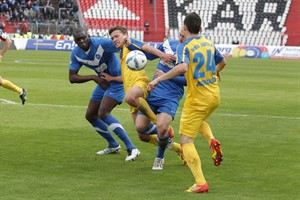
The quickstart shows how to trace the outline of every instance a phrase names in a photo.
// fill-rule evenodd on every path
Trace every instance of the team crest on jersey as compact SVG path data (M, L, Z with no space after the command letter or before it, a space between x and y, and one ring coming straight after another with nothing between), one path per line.
M98 54L97 55L96 53L95 58L99 60L101 59L101 56Z
M103 62L100 66L95 68L95 71L98 73L100 73L106 70L107 69L107 65L104 63Z

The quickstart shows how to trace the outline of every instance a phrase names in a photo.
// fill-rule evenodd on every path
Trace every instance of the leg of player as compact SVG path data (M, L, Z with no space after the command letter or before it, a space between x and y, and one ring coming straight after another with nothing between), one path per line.
M210 147L211 153L212 153L212 157L215 166L219 166L221 163L223 159L223 156L221 148L220 143L217 139L215 139L210 127L208 123L204 121L203 121L200 127L199 131L202 136L206 139Z
M104 96L101 102L98 115L110 128L124 143L126 147L128 154L125 160L126 161L132 161L136 159L140 154L140 152L134 145L123 127L119 121L114 117L110 114L110 113L115 106L119 104L119 102L113 98L112 98L108 96Z
M152 169L155 170L163 170L164 160L165 149L166 149L169 142L169 137L170 139L169 132L169 127L172 121L172 116L166 113L162 112L157 116L157 120L158 140L158 151L156 155ZM178 143L178 145L180 149L180 145ZM173 131L172 129L172 133L173 135ZM174 142L173 145L174 147Z
M4 79L3 80L0 76L0 86L4 87L5 88L18 93L23 105L25 104L26 100L26 89L22 88L19 87L14 84L8 80Z
M103 155L111 153L115 153L118 152L121 148L121 147L118 142L114 139L107 127L107 126L98 116L98 109L100 105L100 102L94 100L90 100L86 113L86 118L91 124L98 133L100 135L108 142L108 147L103 150L97 152L98 155Z
M201 165L201 161L197 151L194 144L194 138L189 137L181 134L180 143L182 147L185 158L185 160L193 175L195 179L195 184L193 184L190 188L185 191L187 192L204 193L208 191L208 185L202 171Z
M136 119L135 128L139 135L139 138L141 141L153 144L157 146L158 145L157 136L157 130L156 125L150 122L149 118L142 114L140 114Z
M142 112L145 115L154 123L156 123L156 116L144 98L145 98L146 94L144 94L144 92L141 88L141 87L135 85L130 88L125 97L125 101L131 106L136 108Z

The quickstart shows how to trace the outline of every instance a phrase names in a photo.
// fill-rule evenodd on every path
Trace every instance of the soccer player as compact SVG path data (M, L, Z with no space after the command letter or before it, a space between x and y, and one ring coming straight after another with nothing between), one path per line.
M86 118L94 128L108 143L108 147L103 150L97 152L98 155L103 155L118 152L121 148L108 129L108 127L123 141L126 146L128 154L125 161L132 161L136 159L140 153L140 152L131 141L123 127L117 119L111 115L111 112L114 107L121 103L124 97L124 91L122 82L111 81L107 81L100 76L103 72L117 77L121 75L120 61L114 53L120 51L114 45L110 39L106 38L90 38L86 30L82 29L76 29L73 34L75 43L78 45L73 50L71 54L71 61L69 67L69 81L72 83L82 83L90 81L93 81L97 84L92 94L86 113ZM83 65L95 71L96 75L83 75L77 74Z
M21 88L17 86L8 80L4 79L0 76L0 86L1 86L17 93L18 93L22 103L24 105L26 101L26 90L25 88ZM10 47L12 43L11 39L0 29L0 40L5 42L4 43L3 49L0 52L0 61Z
M132 50L138 49L142 51L151 53L161 58L165 62L167 62L175 60L175 57L172 55L165 54L157 49L137 40L128 37L128 32L126 28L122 26L115 26L109 29L109 34L115 46L121 50L120 58L121 58L122 75L122 79L126 95L124 100L131 106L131 110L134 114L133 116L135 121L137 110L141 111L150 118L152 122L156 123L156 116L151 110L145 99L147 98L148 94L146 87L150 80L147 76L145 70L135 71L130 70L126 65L126 57L128 53Z
M175 67L167 73L150 82L147 88L148 90L152 90L161 82L177 76L184 73L187 80L187 93L180 122L179 132L181 135L180 142L185 160L195 179L195 184L185 191L190 192L201 193L208 192L208 185L202 171L200 158L194 144L194 140L198 133L200 127L204 120L206 120L220 104L220 93L218 85L218 73L224 68L226 63L221 55L210 40L198 35L201 30L201 18L194 12L187 15L184 20L183 33L186 41L178 46L177 51L177 66ZM220 166L223 157L219 140L215 139L212 133L210 133L210 146L212 153L212 157L216 166Z
M136 125L136 121L138 110L139 110L149 118L153 122L156 123L156 116L151 109L148 104L146 100L148 96L147 85L150 81L150 79L146 74L145 70L135 71L129 69L126 65L126 57L128 53L132 50L138 49L149 53L161 58L163 62L171 62L174 60L174 56L170 54L166 54L157 49L132 38L128 38L128 32L126 28L122 26L115 26L109 29L109 34L115 46L121 50L121 55L120 53L122 72L122 78L110 77L116 81L123 81L124 88L126 93L125 100L131 107L130 109L134 125ZM156 126L152 122L145 130L139 131L147 134L139 134L140 141L148 142L157 145L157 130ZM167 136L171 138L173 137L173 131L170 127ZM174 151L179 152L181 149L176 148L176 145L172 145L174 146Z
M169 141L168 135L166 134L169 127L175 116L180 100L184 93L184 87L186 84L186 80L183 74L172 79L164 81L151 91L147 99L147 101L150 106L152 110L157 116L157 123L158 147L158 151L154 160L152 170L162 170L164 163L164 156L165 150L167 146L172 148L176 143L172 145L172 143L168 145ZM173 55L177 54L176 53L176 48L180 41L171 39L166 39L163 44L158 47L158 49L165 53ZM158 64L154 75L154 79L158 77L172 69L175 65L175 61L166 63L161 60ZM136 128L139 134L143 134L143 130L149 126L150 121L148 117L144 115L140 114L137 118L136 123ZM177 148L180 150L180 146L178 144Z

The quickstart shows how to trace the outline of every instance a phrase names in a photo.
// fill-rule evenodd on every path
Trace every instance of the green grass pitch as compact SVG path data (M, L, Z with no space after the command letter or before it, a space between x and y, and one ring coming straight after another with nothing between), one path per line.
M167 150L164 171L152 171L151 169L156 152L156 146L140 142L134 129L128 106L124 103L116 108L113 113L122 123L132 140L142 153L135 162L125 163L126 152L123 143L118 139L123 149L119 154L98 157L95 152L106 147L106 142L98 135L84 118L85 112L94 84L90 82L83 84L70 84L68 80L68 68L70 52L40 51L16 51L10 50L0 62L0 75L18 85L27 88L27 104L22 106L17 94L0 87L0 200L7 200L97 200L136 200L167 200L196 199L209 200L220 199L224 200L257 199L299 199L300 177L300 150L299 146L300 120L300 66L299 61L287 60L239 59L227 58L228 63L221 75L221 105L208 121L215 135L221 142L224 154L224 161L220 167L214 167L207 143L199 136L196 140L196 146L200 155L204 172L210 188L208 194L191 194L183 191L193 184L193 178L188 168L183 166L175 153ZM172 125L177 131L183 102ZM147 72L152 75L157 61L148 62ZM93 73L88 70L82 70L83 74ZM174 140L179 141L178 133Z

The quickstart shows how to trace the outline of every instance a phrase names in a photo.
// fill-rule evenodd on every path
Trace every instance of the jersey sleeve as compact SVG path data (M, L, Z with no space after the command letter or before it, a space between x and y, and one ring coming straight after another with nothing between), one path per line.
M181 44L179 45L178 45L177 49L176 64L176 65L182 63L186 63L188 66L189 62L189 53L188 48L186 48L185 44Z
M217 49L215 46L215 54L214 55L215 63L217 66L219 62L220 64L221 60L222 62L224 58L221 54Z
M79 71L82 66L83 65L79 62L78 61L76 58L76 55L74 51L73 51L70 58L69 70L74 70Z
M142 47L145 43L135 39L131 38L130 37L131 43L128 47L129 50L131 51L135 50L139 50L142 51ZM143 51L143 52L145 55L148 61L149 60L153 60L159 57L157 57L157 56L147 52Z
M140 41L133 38L130 38L131 42L131 43L128 47L129 50L141 50L143 45L146 43Z

